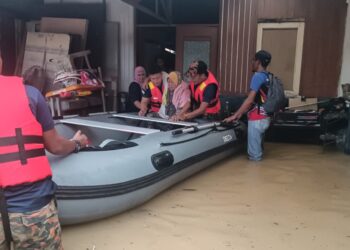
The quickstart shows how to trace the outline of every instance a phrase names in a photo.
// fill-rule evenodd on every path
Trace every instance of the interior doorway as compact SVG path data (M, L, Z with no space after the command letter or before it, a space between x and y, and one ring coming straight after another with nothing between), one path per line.
M167 71L176 69L182 73L187 70L189 62L195 59L201 59L205 61L209 64L211 70L216 74L217 47L220 1L207 0L203 1L193 0L173 0L169 1L161 0L121 0L135 8L136 30L136 63L147 68L160 56L163 60Z
M175 69L175 55L176 27L137 27L137 54L137 65L145 66L146 70L152 65L163 59L163 69L167 72L171 71Z
M286 22L282 23L258 23L257 46L257 50L263 49L269 51L272 55L272 60L268 70L272 72L282 79L286 91L291 91L295 94L299 94L302 58L304 34L304 22Z
M216 75L217 64L218 38L218 25L178 25L176 28L176 69L184 73L186 72L190 64L194 60L201 60L207 63L209 69Z

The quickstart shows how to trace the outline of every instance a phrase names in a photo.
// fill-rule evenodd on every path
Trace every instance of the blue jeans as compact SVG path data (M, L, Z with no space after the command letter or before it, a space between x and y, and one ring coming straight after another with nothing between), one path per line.
M265 131L266 131L270 124L270 117L265 119L250 121L248 121L248 158L251 160L255 161L259 161L262 159L263 151L262 144Z

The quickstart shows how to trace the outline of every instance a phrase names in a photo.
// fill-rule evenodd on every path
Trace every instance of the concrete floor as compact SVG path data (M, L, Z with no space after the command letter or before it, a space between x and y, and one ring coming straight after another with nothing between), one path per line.
M255 163L247 161L244 155L234 156L194 176L164 192L144 205L113 217L91 223L63 228L63 242L66 250L108 250L125 249L136 250L152 249L161 250L196 249L200 250L225 249L273 249L277 250L292 249L318 250L327 249L331 250L350 249L350 157L334 150L327 150L323 152L321 146L280 144L266 144L266 156L263 162Z

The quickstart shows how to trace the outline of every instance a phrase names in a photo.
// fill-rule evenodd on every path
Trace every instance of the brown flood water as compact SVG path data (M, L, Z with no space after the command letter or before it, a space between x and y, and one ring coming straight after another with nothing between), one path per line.
M75 226L63 227L63 241L65 250L149 250L185 250L189 249L208 250L234 249L239 250L263 249L284 250L292 249L319 250L326 249L333 250L350 250L350 157L333 150L322 151L320 146L305 145L267 144L265 160L259 163L249 162L244 155L234 156L207 169L172 187L141 206L121 214L99 221Z

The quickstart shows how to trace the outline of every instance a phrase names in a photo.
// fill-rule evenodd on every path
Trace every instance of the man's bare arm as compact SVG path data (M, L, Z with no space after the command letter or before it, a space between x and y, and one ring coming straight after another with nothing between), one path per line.
M57 130L54 128L52 129L44 132L43 135L44 143L45 147L50 153L58 155L66 155L74 151L76 146L76 142L74 140L80 141L79 142L82 148L86 147L88 143L88 141L87 137L83 134L82 134L80 130L75 134L71 140L65 138L58 134Z

